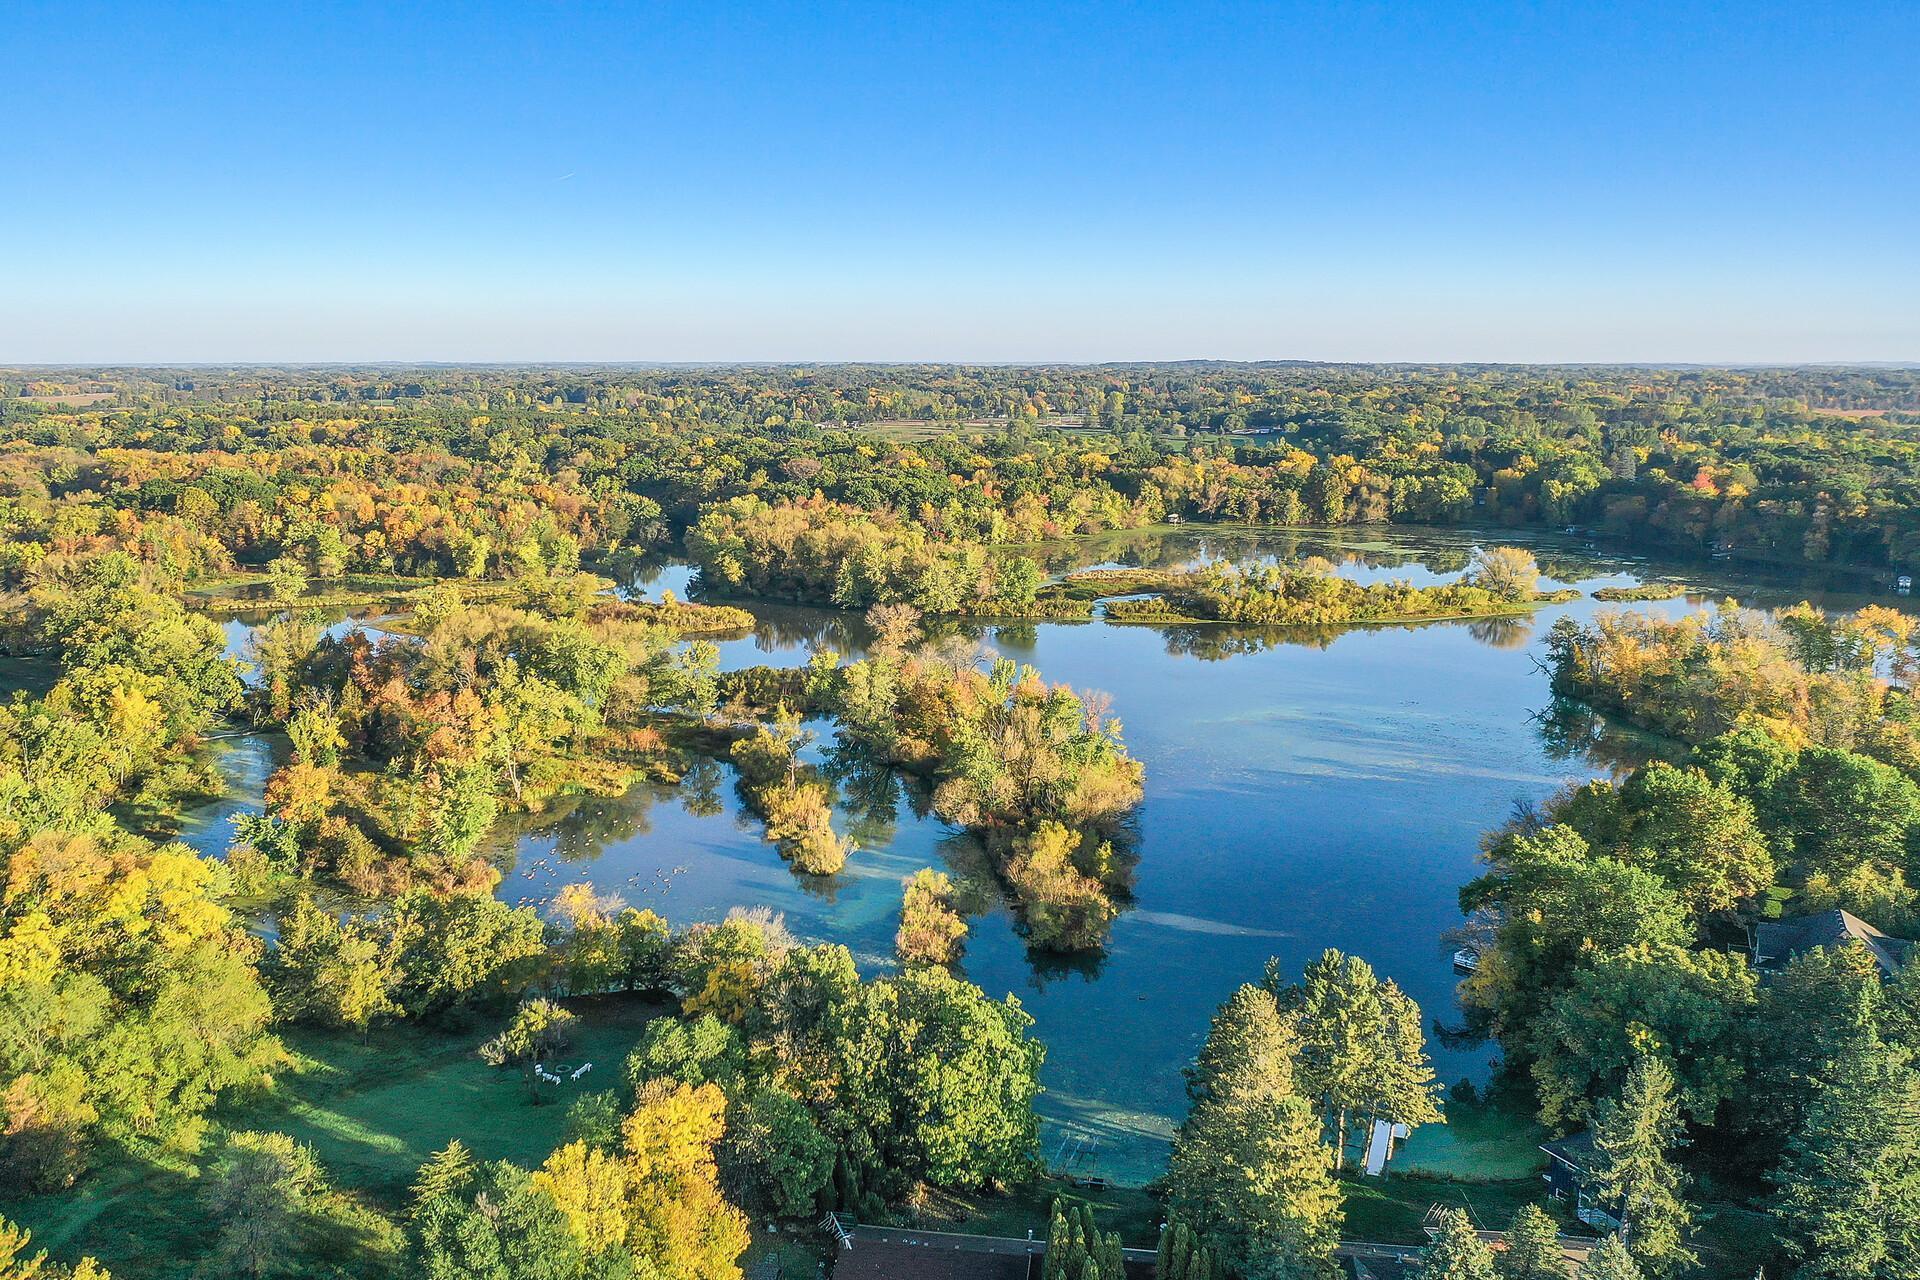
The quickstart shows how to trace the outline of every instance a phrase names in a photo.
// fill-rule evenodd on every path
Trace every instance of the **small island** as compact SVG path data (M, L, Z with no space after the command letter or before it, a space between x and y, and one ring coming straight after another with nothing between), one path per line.
M1598 588L1591 593L1594 600L1611 603L1646 602L1662 601L1679 598L1687 594L1689 589L1685 584L1670 582L1651 582L1627 586L1614 586Z
M1217 564L1193 571L1137 570L1097 571L1068 578L1068 588L1101 587L1108 621L1128 623L1183 624L1226 623L1266 626L1316 626L1474 619L1511 615L1577 597L1577 591L1539 591L1539 572L1532 555L1515 547L1479 549L1467 574L1459 581L1421 588L1400 580L1365 585L1337 575L1325 561L1310 560L1298 566Z

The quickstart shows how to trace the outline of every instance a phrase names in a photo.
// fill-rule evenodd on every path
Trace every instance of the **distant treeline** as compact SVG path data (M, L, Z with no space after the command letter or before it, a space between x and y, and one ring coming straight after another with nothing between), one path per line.
M1190 364L1084 367L379 368L0 371L0 511L14 543L3 568L17 576L77 543L114 541L189 578L294 555L322 574L330 569L493 576L679 534L722 504L749 497L772 506L819 501L908 525L931 547L1005 546L1180 518L1282 524L1397 522L1593 528L1631 543L1803 562L1905 567L1920 555L1920 371L1894 368L1753 370ZM1028 584L989 581L982 598Z

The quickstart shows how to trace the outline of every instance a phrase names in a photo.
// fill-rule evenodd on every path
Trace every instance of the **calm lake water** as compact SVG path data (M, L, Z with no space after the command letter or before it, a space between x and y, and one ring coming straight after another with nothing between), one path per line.
M733 907L771 907L800 938L846 943L869 971L889 966L903 878L922 866L947 867L967 884L977 907L962 970L991 994L1018 996L1048 1048L1041 1108L1046 1156L1078 1151L1074 1169L1137 1182L1158 1174L1184 1100L1182 1076L1218 1004L1275 958L1291 973L1330 946L1363 956L1443 1022L1452 1016L1454 978L1443 933L1459 923L1456 891L1475 874L1476 839L1521 801L1538 801L1565 784L1627 768L1661 751L1661 744L1587 716L1554 716L1542 662L1544 634L1559 616L1589 617L1605 607L1586 597L1521 620L1355 629L1327 634L1058 622L964 629L996 651L1036 666L1047 679L1110 694L1131 751L1147 765L1134 896L1102 956L1075 964L1030 956L967 838L919 810L896 778L861 774L844 779L837 824L861 844L843 873L822 881L794 876L743 809L725 766L703 767L679 787L641 786L618 800L575 800L496 832L506 900L543 904L564 884L584 880L680 923L721 917ZM1474 534L1397 528L1327 533L1186 528L1099 538L1050 554L1050 569L1324 555L1358 580L1448 581L1464 569ZM1804 598L1849 608L1867 597L1824 594L1812 583L1604 555L1577 541L1499 532L1486 541L1529 545L1554 581L1588 590L1670 575L1702 588L1702 596L1632 607L1676 614L1728 595L1769 607ZM817 646L857 655L865 635L857 618L828 611L755 605L755 634L720 644L725 667L802 664ZM185 837L208 853L224 848L230 813L253 806L276 753L264 738L226 744L233 784L229 797L194 813ZM1442 1080L1485 1079L1492 1050L1433 1046ZM689 595L691 570L670 562L637 577L630 593ZM810 757L832 763L831 725L822 723Z

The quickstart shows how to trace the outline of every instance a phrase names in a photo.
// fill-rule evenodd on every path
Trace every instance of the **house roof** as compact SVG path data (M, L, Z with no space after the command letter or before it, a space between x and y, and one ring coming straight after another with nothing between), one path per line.
M1829 911L1782 921L1760 923L1755 930L1755 965L1762 970L1777 971L1798 955L1819 947L1837 947L1854 942L1866 947L1883 973L1889 976L1905 963L1915 944L1910 941L1891 937L1843 909Z
M1577 1170L1585 1171L1593 1164L1596 1150L1593 1135L1587 1130L1541 1144L1541 1150Z

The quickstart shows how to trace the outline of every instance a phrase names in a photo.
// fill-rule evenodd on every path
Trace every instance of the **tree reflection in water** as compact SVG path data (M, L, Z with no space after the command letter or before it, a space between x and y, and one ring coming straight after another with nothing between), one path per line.
M1546 708L1532 716L1534 729L1547 754L1554 760L1582 762L1608 771L1617 779L1655 760L1675 761L1687 752L1682 744L1614 720L1575 699L1555 696Z

